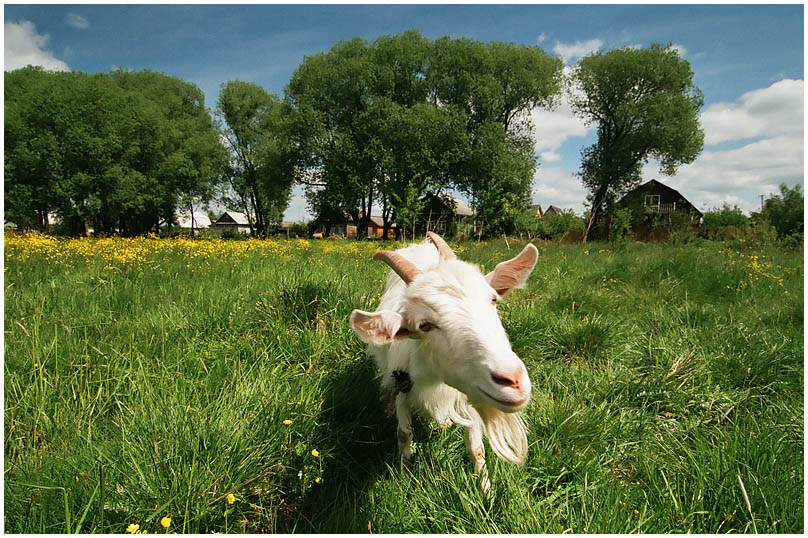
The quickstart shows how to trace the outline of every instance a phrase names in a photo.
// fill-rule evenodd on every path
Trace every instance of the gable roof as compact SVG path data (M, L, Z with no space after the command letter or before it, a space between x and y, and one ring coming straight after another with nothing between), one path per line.
M193 223L189 212L177 214L177 218L176 220L179 227L186 228L192 228L192 223L194 228L204 228L211 225L211 221L207 214L202 212L193 212Z
M246 214L238 212L232 211L226 211L216 220L215 224L237 224L243 226L249 226L249 222L247 218Z
M453 211L454 214L460 216L465 216L474 215L473 211L466 202L459 198L448 194L442 194L428 193L423 197L425 199L430 197L436 199L445 206Z
M693 203L688 200L680 193L676 190L654 179L652 179L647 182L626 193L620 200L620 203L636 193L649 192L662 195L667 199L674 200L679 200L687 205L695 213L700 216L703 216L702 212L697 209Z
M381 216L371 216L369 221L378 227L383 227L383 217ZM390 228L395 228L397 224L393 223L389 223Z

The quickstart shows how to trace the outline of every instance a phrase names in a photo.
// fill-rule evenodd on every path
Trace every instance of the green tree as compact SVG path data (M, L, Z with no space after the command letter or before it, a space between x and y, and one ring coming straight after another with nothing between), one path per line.
M248 215L252 233L264 237L272 226L279 224L288 205L297 162L297 152L293 143L291 109L277 96L269 93L253 82L231 81L222 85L217 108L218 113L226 123L225 135L231 151L231 164L228 176L232 190L236 194L239 208Z
M647 49L618 49L605 53L597 52L581 60L575 67L571 76L570 95L573 110L587 122L598 124L598 141L582 151L583 160L579 174L585 187L589 190L590 214L585 240L589 236L602 208L639 183L642 164L652 158L659 159L662 173L672 176L680 165L693 162L703 148L704 135L699 125L698 115L703 103L702 93L693 84L693 73L688 62L680 57L675 49L655 44Z
M529 204L530 187L537 163L534 152L530 111L536 107L553 107L560 91L562 62L537 47L498 42L484 43L475 40L444 37L434 42L426 75L433 103L456 107L463 111L467 119L466 126L469 148L462 158L455 176L455 185L470 197L477 215L480 235L485 230L511 232L516 215Z
M378 200L378 168L368 147L367 111L375 96L373 85L377 75L371 49L363 39L355 38L348 41L339 42L328 52L306 57L294 73L286 89L287 102L294 108L296 120L306 120L306 127L298 130L301 134L300 145L307 153L302 158L307 172L300 175L299 180L311 192L306 196L315 215L348 213L357 224L358 238L366 232L374 203Z
M9 214L20 223L46 230L48 226L47 213L55 212L61 220L61 229L72 234L82 234L88 221L98 232L134 235L158 228L161 222L170 222L181 197L204 191L218 180L223 150L198 88L177 78L147 71L134 73L120 71L112 74L50 73L33 67L6 74L6 90L5 191Z
M804 198L801 186L797 184L791 189L784 183L779 186L781 194L775 194L765 200L763 209L760 216L771 224L776 229L779 239L795 234L801 236L804 232Z

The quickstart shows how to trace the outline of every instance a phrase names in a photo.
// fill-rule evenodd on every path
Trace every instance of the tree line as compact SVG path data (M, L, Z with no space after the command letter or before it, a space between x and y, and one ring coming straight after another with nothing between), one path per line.
M590 224L615 198L638 183L640 166L650 158L659 158L666 174L696 158L704 143L697 116L703 102L689 66L670 46L617 50L585 57L565 76L561 60L534 46L446 37L430 40L413 30L369 42L359 38L336 43L329 51L305 57L280 96L270 93L257 84L234 80L223 84L214 112L205 108L201 91L192 84L161 73L118 71L106 74L52 73L33 66L5 74L5 218L23 227L47 229L49 214L57 214L66 233L79 234L89 222L97 232L136 235L172 221L175 213L215 199L248 215L253 234L266 235L280 222L295 184L304 186L310 213L324 220L353 219L361 238L375 207L381 208L385 236L392 222L400 229L411 229L422 208L425 194L457 189L471 202L480 236L511 232L531 200L531 185L538 163L535 153L531 111L537 107L554 108L566 87L578 116L598 125L598 143L583 150L580 177L590 192Z

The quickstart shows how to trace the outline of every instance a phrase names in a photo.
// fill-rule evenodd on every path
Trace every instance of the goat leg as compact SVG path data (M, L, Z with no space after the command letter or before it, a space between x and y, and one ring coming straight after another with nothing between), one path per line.
M395 400L398 422L397 433L398 445L403 465L408 469L412 467L411 458L412 426L412 413L408 402L406 393L398 393Z

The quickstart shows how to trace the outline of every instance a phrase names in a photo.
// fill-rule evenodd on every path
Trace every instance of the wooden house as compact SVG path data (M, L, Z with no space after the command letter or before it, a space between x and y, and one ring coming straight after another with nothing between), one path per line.
M428 231L432 231L441 235L456 235L462 224L473 219L474 213L465 201L457 197L446 194L439 194L428 193L423 199L425 205L416 224L416 235L423 235Z
M380 239L383 235L383 228L384 230L383 219L381 216L371 216L369 224L368 223L367 237L371 238L375 237ZM394 239L396 236L397 227L395 223L390 223L389 225L387 238Z
M218 233L249 234L251 233L249 222L246 214L233 211L226 211L214 222L209 227L209 228L218 232Z
M663 215L669 215L676 211L682 211L690 214L694 225L698 226L703 215L695 206L676 190L654 179L653 179L629 192L618 202L618 206L642 207L644 212L648 214L659 213Z

